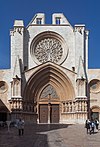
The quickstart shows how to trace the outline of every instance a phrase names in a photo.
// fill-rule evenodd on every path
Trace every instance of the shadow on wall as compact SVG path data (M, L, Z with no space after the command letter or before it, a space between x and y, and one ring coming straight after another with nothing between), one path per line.
M9 111L5 104L3 103L1 99L0 100L0 121L1 121L5 122L7 119L7 113L9 113Z

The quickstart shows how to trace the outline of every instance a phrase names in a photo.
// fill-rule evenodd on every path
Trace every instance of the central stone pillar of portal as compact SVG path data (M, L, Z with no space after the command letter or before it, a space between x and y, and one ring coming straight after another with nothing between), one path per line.
M51 94L49 94L48 97L48 124L50 124L50 117L51 113L50 115L51 111Z

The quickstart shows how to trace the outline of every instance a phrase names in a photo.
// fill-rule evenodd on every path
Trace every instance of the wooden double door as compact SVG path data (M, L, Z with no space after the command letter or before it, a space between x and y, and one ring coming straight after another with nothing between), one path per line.
M39 107L39 123L59 123L59 104L40 104Z

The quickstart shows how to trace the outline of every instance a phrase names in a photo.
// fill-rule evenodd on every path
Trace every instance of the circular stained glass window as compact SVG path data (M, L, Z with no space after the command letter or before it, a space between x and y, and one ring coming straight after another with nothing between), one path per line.
M96 93L100 91L100 81L97 79L95 79L89 82L91 83L89 84L90 88L90 92Z
M0 93L4 93L7 89L7 85L6 82L2 81L0 81Z

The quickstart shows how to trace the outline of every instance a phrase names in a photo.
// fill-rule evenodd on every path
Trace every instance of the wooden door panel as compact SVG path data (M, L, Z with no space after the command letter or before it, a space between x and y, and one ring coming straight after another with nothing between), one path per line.
M39 122L42 123L48 123L48 105L40 105L39 108L40 111L39 116Z
M59 123L59 105L55 104L51 106L51 123Z

